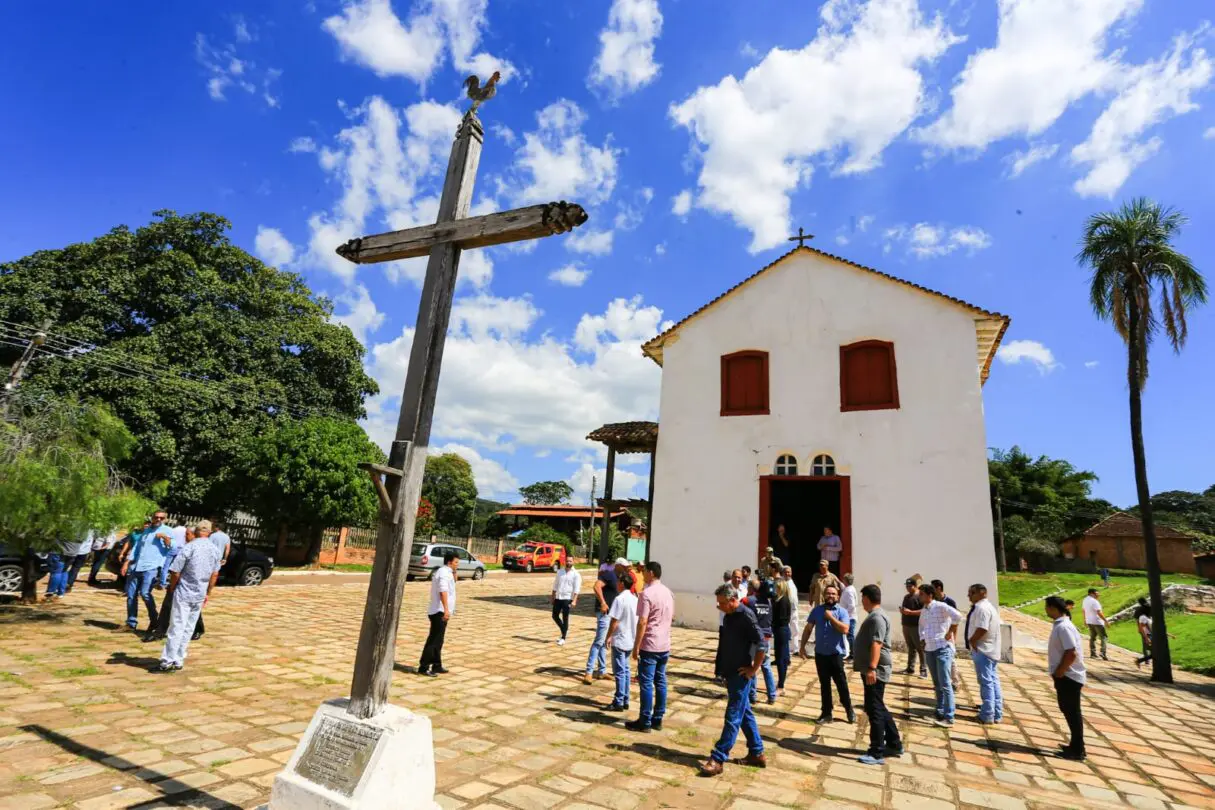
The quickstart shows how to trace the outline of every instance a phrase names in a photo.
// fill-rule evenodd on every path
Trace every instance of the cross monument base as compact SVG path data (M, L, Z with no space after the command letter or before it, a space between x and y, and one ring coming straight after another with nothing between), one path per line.
M367 720L358 719L348 713L349 698L326 701L318 709L284 770L276 776L267 810L369 810L373 808L400 808L404 810L439 810L434 800L435 774L432 728L430 718L387 704L379 714Z

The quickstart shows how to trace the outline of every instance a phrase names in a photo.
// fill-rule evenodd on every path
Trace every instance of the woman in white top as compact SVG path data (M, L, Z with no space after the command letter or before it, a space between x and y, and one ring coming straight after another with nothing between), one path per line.
M1070 741L1061 748L1059 757L1082 762L1086 758L1081 703L1081 692L1087 678L1082 651L1083 644L1078 630L1072 622L1064 600L1056 594L1045 599L1046 614L1054 621L1048 643L1048 668L1054 683L1059 708L1066 720L1070 733Z
M568 632L570 611L576 606L577 600L581 587L581 574L575 569L572 556L566 555L566 566L558 570L554 582L550 598L552 605L552 618L562 633L557 644L563 647Z

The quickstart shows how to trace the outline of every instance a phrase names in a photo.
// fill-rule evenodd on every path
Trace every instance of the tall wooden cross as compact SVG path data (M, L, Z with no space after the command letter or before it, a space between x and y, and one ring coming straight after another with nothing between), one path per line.
M397 629L425 464L442 359L461 252L466 249L533 239L566 232L586 222L589 215L578 204L555 202L475 217L467 217L484 137L484 130L473 109L464 116L453 145L435 224L354 239L338 248L336 253L355 263L373 263L429 255L397 427L387 465L360 465L371 474L381 504L375 556L360 634L351 689L350 713L363 720L380 712L386 702L392 678Z

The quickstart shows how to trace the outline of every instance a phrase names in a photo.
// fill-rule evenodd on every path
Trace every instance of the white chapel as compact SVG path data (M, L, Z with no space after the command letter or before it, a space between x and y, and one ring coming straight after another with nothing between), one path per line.
M882 587L884 608L896 610L904 594L903 581L912 574L942 579L951 593L963 596L970 583L983 582L997 598L982 390L1009 317L802 245L755 273L645 344L642 351L663 368L649 557L663 563L664 581L676 594L679 623L711 629L718 623L713 592L725 570L756 562L783 523L792 548L783 555L803 593L820 556L815 547L826 525L843 539L842 571L855 573L857 587L873 581Z

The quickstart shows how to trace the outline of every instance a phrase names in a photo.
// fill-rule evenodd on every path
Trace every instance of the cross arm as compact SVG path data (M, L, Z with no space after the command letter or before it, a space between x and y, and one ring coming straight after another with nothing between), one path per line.
M475 217L471 217L353 239L337 248L337 254L355 263L376 263L425 256L437 244L452 243L462 249L483 247L544 237L569 231L587 221L588 215L580 205L563 201L537 205Z

